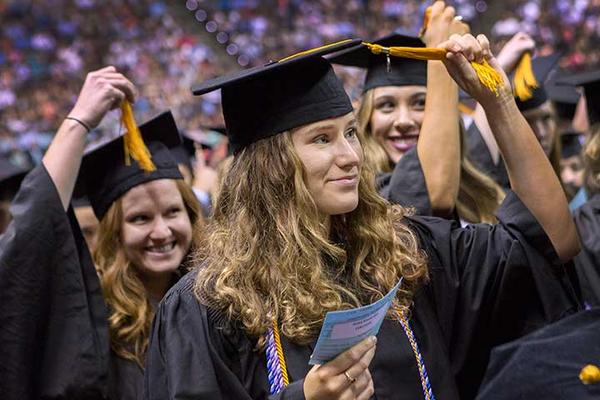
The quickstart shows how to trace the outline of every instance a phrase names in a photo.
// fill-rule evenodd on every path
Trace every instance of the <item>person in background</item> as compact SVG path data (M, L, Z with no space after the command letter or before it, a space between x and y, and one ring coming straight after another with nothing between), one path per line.
M486 36L457 35L438 46L448 53L444 62L453 78L483 105L505 157L515 192L508 194L498 212L500 223L460 226L446 219L410 216L400 205L392 205L377 194L372 167L366 162L352 105L329 63L321 56L356 44L355 40L325 46L255 68L201 83L192 89L197 96L221 89L223 113L234 157L227 171L197 259L198 268L179 281L161 303L154 322L145 373L145 398L149 400L175 398L214 399L218 398L329 399L469 399L475 396L491 348L568 314L576 307L565 287L565 269L559 264L578 252L577 237L562 188L530 128L517 109L507 79L492 56ZM370 337L328 362L311 368L308 363L326 312L373 303L404 278L376 340ZM498 95L482 85L468 60L488 60L502 80Z
M6 230L12 218L11 216L10 207L12 201L20 186L21 182L27 173L27 169L17 167L8 160L4 158L0 158L0 235Z
M136 161L126 162L123 137L119 137L83 155L87 134L98 125L108 111L119 106L124 101L134 101L136 91L132 83L112 66L88 74L75 105L60 127L40 165L26 177L16 198L14 219L0 242L0 356L3 361L0 367L0 389L3 399L29 399L48 398L134 400L141 398L141 384L150 327L156 305L169 288L185 271L192 252L196 250L202 219L196 197L185 183L169 150L180 143L177 127L170 112L165 112L141 125L139 129L148 147L155 169L150 171L143 170ZM86 195L100 223L92 259L70 205L75 186L78 192Z
M583 87L584 98L587 105L587 118L589 122L589 129L583 151L584 179L583 185L589 197L587 201L577 208L573 215L580 237L582 250L574 260L583 300L585 305L589 307L600 307L600 70L594 70L577 74L564 78L564 83Z
M581 134L574 131L566 131L561 134L561 158L560 165L561 173L560 177L568 200L571 202L570 207L573 212L574 203L572 201L580 190L584 187L584 162L582 153Z
M533 89L531 98L523 101L516 97L516 103L534 132L558 177L560 173L560 139L557 132L556 113L545 89L545 82L549 75L555 68L560 56L559 54L553 54L548 56L533 58L532 63L533 72L538 83L537 87ZM509 178L504 164L501 159L502 155L492 135L488 125L485 113L481 106L477 106L472 116L473 122L468 131L468 142L469 154L473 154L473 160L476 166L491 177L505 190L509 188ZM510 75L516 68L523 54L534 51L535 43L526 33L518 32L507 42L498 55L498 60L504 71Z
M95 250L98 238L99 222L87 197L85 195L80 197L73 197L71 203L76 218L84 238L87 246L92 254Z
M332 57L331 61L338 64L360 66L367 69L361 105L357 113L364 136L365 150L368 162L373 162L379 172L393 171L379 176L382 195L394 203L415 207L419 215L456 216L465 223L496 222L494 213L504 197L504 191L489 178L475 168L466 152L464 133L459 121L458 100L458 85L450 78L441 61L424 61L393 57L389 59L383 54L374 55L364 46ZM438 1L432 6L429 22L423 39L427 47L434 47L448 39L451 34L468 32L468 26L455 18L454 8L445 6L444 2ZM420 39L396 34L373 42L387 47L394 46L424 47Z

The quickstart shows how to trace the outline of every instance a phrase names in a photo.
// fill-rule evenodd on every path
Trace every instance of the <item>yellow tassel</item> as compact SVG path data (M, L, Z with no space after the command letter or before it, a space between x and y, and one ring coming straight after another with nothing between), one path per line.
M588 364L582 369L579 375L579 379L586 385L591 384L600 383L600 368L594 365Z
M521 58L516 68L513 80L513 90L516 97L523 101L529 100L533 94L533 90L539 86L533 71L531 59L531 54L527 52Z
M124 136L124 142L125 164L129 166L131 162L130 157L137 161L141 169L147 172L151 172L157 169L152 161L150 152L144 142L140 131L134 119L133 112L131 105L128 101L124 100L121 105L122 115L122 122L127 131Z
M385 54L397 57L401 57L420 60L443 60L446 56L446 51L442 49L434 48L406 47L385 47L380 45L363 42L363 44L369 48L373 54ZM499 88L503 82L501 75L485 60L482 62L470 62L473 67L481 83L497 95L499 94Z

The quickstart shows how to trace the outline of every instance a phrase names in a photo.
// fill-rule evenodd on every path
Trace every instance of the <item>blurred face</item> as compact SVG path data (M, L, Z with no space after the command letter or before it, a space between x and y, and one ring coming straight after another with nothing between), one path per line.
M294 147L304 167L305 183L320 212L326 215L335 215L347 213L352 211L358 206L358 187L362 162L362 149L357 136L356 123L353 112L342 117L325 120L303 126L294 130L291 135Z
M397 163L404 153L416 145L421 126L424 118L426 91L426 86L388 86L375 88L373 94L373 109L370 119L371 132L376 141L384 148L389 158L393 163Z
M124 248L125 254L129 261L138 268L143 277L156 277L169 275L177 269L189 251L192 237L192 226L181 195L174 179L163 179L149 182L136 186L127 192L122 198L123 220L121 230L121 242Z
M550 155L554 144L556 131L556 119L550 101L547 101L538 107L530 110L523 111L523 114L543 148L546 155Z
M578 155L573 156L565 159L561 159L560 164L561 180L570 201L575 196L578 190L582 187L584 179L584 171L582 158Z
M87 245L91 252L93 252L96 246L99 226L99 222L95 215L91 206L82 206L80 207L75 207L74 210L75 215L84 237Z

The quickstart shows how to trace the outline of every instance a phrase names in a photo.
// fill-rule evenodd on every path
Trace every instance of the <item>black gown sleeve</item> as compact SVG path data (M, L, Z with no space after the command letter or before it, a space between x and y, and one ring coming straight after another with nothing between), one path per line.
M600 194L597 194L577 210L574 215L574 220L578 229L581 245L581 252L574 258L578 282L581 288L583 300L586 304L592 307L596 307L600 306Z
M467 130L466 138L467 140L467 153L469 158L477 168L489 176L506 191L510 190L510 183L508 173L502 158L495 165L486 143L483 139L480 132L475 123L472 123Z
M57 192L45 168L39 165L25 179L11 206L13 220L0 240L0 361L0 396L3 400L44 398L95 399L105 398L108 363L108 331L106 310L95 269L72 211L65 213Z
M254 351L255 344L239 331L224 322L224 318L199 303L193 292L194 281L197 271L191 271L173 287L160 304L153 324L144 377L144 398L148 400L204 399L219 400L269 399L274 400L304 400L303 387L303 380L294 381L282 393L270 397L264 354Z
M431 281L427 289L434 305L449 353L452 366L462 398L473 398L480 383L488 361L491 348L514 339L576 311L578 306L567 275L548 237L534 217L514 193L509 192L497 214L499 223L495 225L479 224L461 228L455 223L437 218L417 217L410 218L410 224L419 237L422 245L427 254Z
M386 188L385 196L391 203L401 205L405 207L414 207L416 215L423 215L428 216L433 214L431 207L429 195L425 179L418 155L416 146L405 153L395 167L389 180L389 187Z

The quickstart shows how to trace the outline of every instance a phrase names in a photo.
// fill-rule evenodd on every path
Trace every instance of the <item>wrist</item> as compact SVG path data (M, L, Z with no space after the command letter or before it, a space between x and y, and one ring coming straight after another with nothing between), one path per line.
M87 132L85 133L90 133L91 129L90 124L86 122L81 118L75 117L77 116L68 115L65 119L65 120L70 122L74 125L78 126L82 128Z

